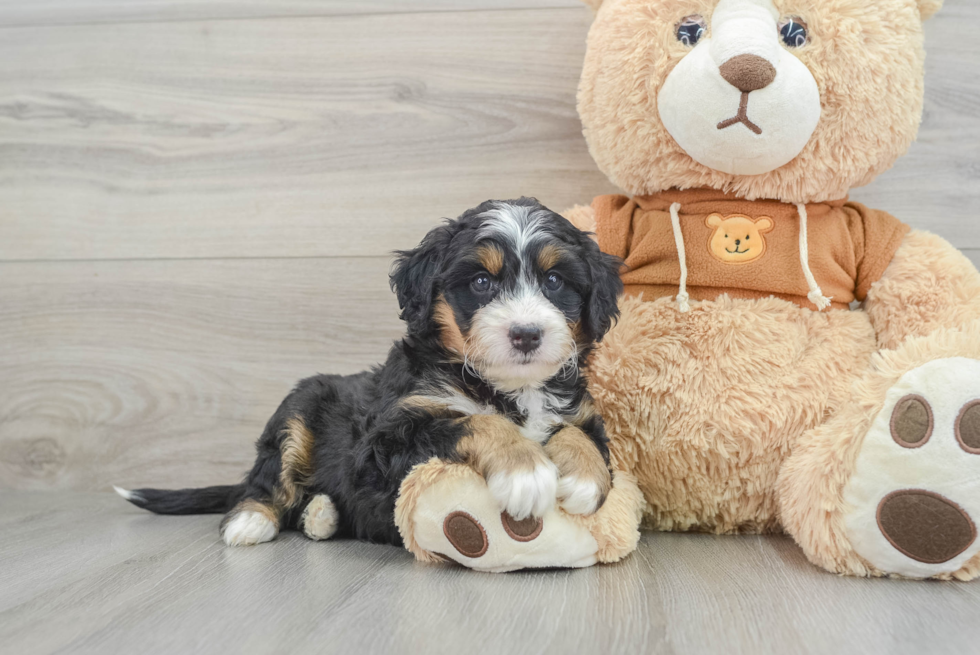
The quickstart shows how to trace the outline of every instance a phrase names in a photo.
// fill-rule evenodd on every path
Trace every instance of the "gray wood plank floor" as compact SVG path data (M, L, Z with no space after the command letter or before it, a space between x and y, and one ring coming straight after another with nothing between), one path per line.
M450 566L418 564L402 549L344 541L313 542L289 532L273 543L247 548L227 549L217 540L217 517L156 517L127 506L114 495L9 492L0 497L0 651L12 653L68 652L75 653L452 653L471 652L692 653L976 653L980 637L976 613L980 600L980 585L838 578L811 567L789 539L781 537L730 537L646 533L636 554L622 563L583 570L481 574Z
M353 372L379 361L401 329L386 278L392 249L410 247L435 223L487 198L535 195L557 210L614 190L590 160L575 112L575 91L591 14L575 0L0 0L0 640L0 652L400 652L413 651L768 652L978 652L980 636L975 617L980 586L840 579L812 568L789 539L646 534L637 554L617 566L491 576L417 564L399 549L344 542L314 544L292 534L261 548L228 550L216 540L217 517L160 518L143 514L104 492L111 485L192 485L235 481L252 461L252 441L293 382L316 372ZM928 68L926 110L918 144L893 170L853 197L946 237L980 263L980 80L979 2L949 0L927 27Z

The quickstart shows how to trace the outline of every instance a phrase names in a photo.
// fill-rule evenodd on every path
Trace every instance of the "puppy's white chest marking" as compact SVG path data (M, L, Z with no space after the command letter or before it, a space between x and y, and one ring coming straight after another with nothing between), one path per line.
M556 396L539 389L521 389L513 394L513 398L526 417L525 424L519 429L525 438L541 443L547 440L553 428L562 422L559 412L563 410L567 403Z

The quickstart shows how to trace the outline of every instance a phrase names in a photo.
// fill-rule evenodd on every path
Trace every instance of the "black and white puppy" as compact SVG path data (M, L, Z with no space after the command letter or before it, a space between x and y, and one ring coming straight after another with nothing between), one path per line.
M569 513L594 513L611 487L607 442L601 417L594 412L583 367L587 357L618 315L617 298L622 290L618 259L602 253L589 236L531 198L512 201L490 201L432 230L415 250L399 252L391 278L407 328L407 336L394 344L383 366L352 376L320 375L302 380L280 405L258 441L255 465L242 484L173 491L150 489L116 490L133 504L160 514L225 513L220 532L228 545L256 544L274 539L281 528L297 528L316 540L337 535L401 545L393 514L401 482L413 467L434 457L469 463L484 476L501 509L519 520L543 514L557 502Z

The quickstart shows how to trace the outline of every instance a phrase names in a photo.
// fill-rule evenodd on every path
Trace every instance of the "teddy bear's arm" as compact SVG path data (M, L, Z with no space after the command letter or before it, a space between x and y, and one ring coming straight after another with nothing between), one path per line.
M980 317L980 273L964 255L942 238L927 232L912 230L904 238L894 257L879 281L870 287L864 306L876 332L879 348L893 349L908 337L927 335L943 328L956 328Z

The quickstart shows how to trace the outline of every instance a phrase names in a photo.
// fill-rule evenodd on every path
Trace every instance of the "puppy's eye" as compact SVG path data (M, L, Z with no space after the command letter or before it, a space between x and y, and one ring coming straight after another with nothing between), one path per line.
M705 19L701 16L696 14L687 16L680 21L676 27L676 36L679 41L686 46L694 46L702 37L706 31L707 25Z
M544 286L551 291L556 291L563 286L563 279L556 273L552 272L547 275Z
M781 20L778 27L781 38L785 45L791 48L796 48L804 46L808 40L808 32L806 23L798 17L792 16Z
M485 273L480 273L475 276L471 282L471 288L478 293L485 293L490 290L492 284L489 275Z

